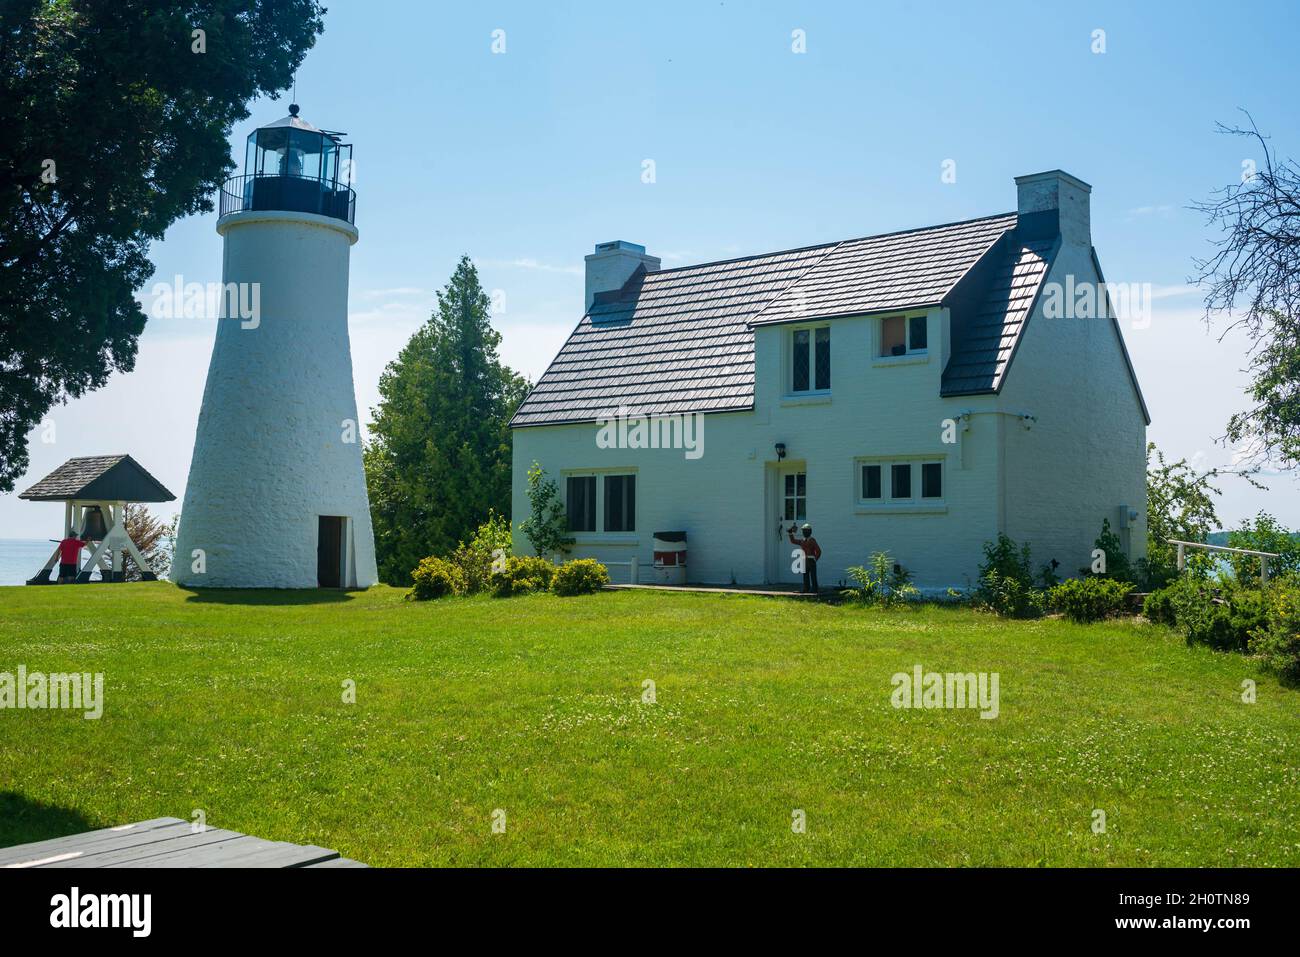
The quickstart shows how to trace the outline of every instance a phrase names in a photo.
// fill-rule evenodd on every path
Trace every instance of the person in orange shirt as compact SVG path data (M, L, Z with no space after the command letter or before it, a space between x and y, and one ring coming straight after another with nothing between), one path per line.
M788 535L790 543L802 549L804 556L803 582L801 592L816 594L819 590L817 574L817 563L821 556L822 552L815 538L812 537L812 526L806 522L801 529L803 536L802 540L797 540L794 535L795 527L792 522Z

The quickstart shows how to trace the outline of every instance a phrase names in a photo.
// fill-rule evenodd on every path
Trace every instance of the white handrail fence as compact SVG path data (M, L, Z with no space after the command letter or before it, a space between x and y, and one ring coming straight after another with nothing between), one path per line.
M1261 560L1261 583L1266 583L1268 579L1268 558L1281 558L1279 553L1270 553L1261 551L1170 539L1166 542L1177 545L1177 567L1180 572L1185 568L1185 548L1191 547L1211 551L1226 552L1258 556Z

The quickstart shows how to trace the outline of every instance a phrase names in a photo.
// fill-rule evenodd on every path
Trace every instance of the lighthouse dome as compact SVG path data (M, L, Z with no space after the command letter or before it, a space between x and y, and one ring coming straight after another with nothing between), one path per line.
M350 184L353 178L352 145L341 141L346 134L320 129L300 117L297 104L291 104L289 115L252 131L247 140L244 173L227 180L221 192L220 215L252 210L278 210L314 213L355 223L355 193Z

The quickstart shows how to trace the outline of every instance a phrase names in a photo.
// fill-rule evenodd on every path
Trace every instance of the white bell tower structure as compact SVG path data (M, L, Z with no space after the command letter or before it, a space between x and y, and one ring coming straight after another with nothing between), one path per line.
M171 578L184 586L244 588L368 587L378 580L351 364L347 309L350 248L360 237L354 224L355 194L351 187L351 145L342 143L342 134L319 130L299 117L296 103L287 117L255 131L248 139L244 174L227 180L221 193L217 231L223 238L223 317L219 320L199 417Z

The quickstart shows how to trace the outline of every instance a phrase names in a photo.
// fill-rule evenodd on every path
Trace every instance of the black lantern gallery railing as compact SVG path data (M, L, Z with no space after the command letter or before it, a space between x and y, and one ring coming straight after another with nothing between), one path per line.
M278 210L313 213L354 223L356 194L352 188L311 177L277 174L251 174L228 178L220 192L219 212L221 216L236 212L255 210Z

